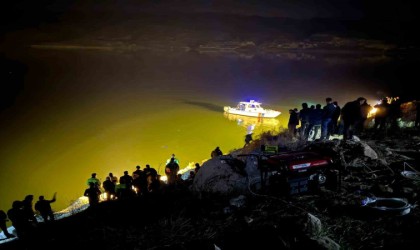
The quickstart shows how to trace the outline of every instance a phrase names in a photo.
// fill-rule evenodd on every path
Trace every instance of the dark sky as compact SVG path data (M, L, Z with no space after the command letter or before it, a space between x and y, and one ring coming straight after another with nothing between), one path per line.
M21 0L11 1L2 2L2 18L9 21L19 18L30 20L40 19L70 11L76 11L97 12L104 11L130 13L134 13L140 11L171 11L194 12L216 12L234 14L266 16L301 18L315 18L363 19L367 18L393 20L413 20L417 19L416 9L413 1L402 0L398 1L356 0L253 0L220 0L216 1L204 0L156 0L152 1L136 0L121 0L117 1L105 0L98 1L88 0L81 1L69 0L54 1L52 0L40 0L36 1L26 0Z
M138 17L144 12L156 14L165 13L179 13L179 17L186 13L192 14L213 13L227 15L273 17L290 18L302 20L314 19L323 19L339 21L363 21L358 27L372 32L372 35L382 32L395 38L408 40L413 39L413 31L417 29L415 23L418 19L416 1L411 0L389 1L365 0L231 0L219 0L215 1L205 0L102 0L85 0L81 1L71 0L56 1L52 0L40 0L34 1L28 0L2 1L0 12L0 35L10 31L27 27L35 27L47 23L54 23L65 20L85 18L106 18L119 21Z
M3 2L0 11L0 46L2 36L12 31L29 27L40 27L46 24L52 24L81 17L88 19L102 18L125 21L139 16L143 13L180 13L179 17L184 13L211 13L240 16L283 17L283 18L329 20L333 22L343 20L360 22L355 27L362 29L365 38L384 38L384 34L389 39L404 42L417 45L416 30L416 22L418 18L416 11L415 1L402 0L398 1L354 0L220 0L216 1L204 0L105 0L85 0L81 1L71 0L56 1L52 0L8 0ZM10 74L2 72L2 79L9 78ZM345 28L341 35L349 33ZM15 69L19 72L25 69L19 68ZM10 103L9 99L4 102ZM15 89L11 93L16 93Z
M3 1L0 10L0 35L18 29L29 27L36 27L46 23L56 23L64 20L81 19L92 19L99 18L120 21L124 21L141 16L142 13L150 13L158 15L162 13L169 13L181 16L186 13L191 14L211 13L235 16L251 16L289 18L300 20L321 19L338 22L348 21L359 22L356 27L362 29L364 33L375 35L379 33L386 34L393 38L408 41L415 38L416 22L418 18L416 1L410 0L391 1L363 0L252 0L219 0L215 1L205 0L121 0L85 0L81 1L71 0L56 1L52 0L41 0L37 1L25 0Z

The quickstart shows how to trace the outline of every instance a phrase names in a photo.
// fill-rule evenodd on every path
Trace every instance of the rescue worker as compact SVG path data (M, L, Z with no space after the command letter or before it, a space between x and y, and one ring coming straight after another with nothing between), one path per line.
M90 183L94 183L97 187L100 187L101 185L101 183L99 179L97 178L96 177L96 173L92 173L90 178L87 181L87 185L90 186Z
M167 164L171 161L172 157L176 163L179 164L179 160L175 157L175 154L172 154L170 159L167 159L166 164Z

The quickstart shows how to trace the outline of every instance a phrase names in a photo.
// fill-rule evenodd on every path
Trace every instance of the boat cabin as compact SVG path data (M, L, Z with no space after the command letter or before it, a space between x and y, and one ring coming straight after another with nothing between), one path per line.
M237 105L237 109L240 110L244 111L247 110L255 109L259 110L263 108L260 105L260 103L256 102L253 100L249 101L251 102L241 102Z

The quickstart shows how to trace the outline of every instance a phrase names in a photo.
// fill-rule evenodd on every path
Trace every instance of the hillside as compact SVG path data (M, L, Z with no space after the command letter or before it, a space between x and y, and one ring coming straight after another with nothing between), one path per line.
M417 175L405 177L399 174L406 170L415 171L419 163L419 152L420 142L419 131L415 129L405 129L395 133L386 135L378 139L366 132L360 140L344 142L336 140L306 144L291 141L285 144L282 135L266 136L254 142L254 146L262 143L267 144L269 138L272 143L284 142L280 146L293 147L294 150L305 149L336 157L337 168L341 170L341 183L337 189L324 187L315 192L304 192L297 195L285 196L280 194L259 192L251 188L248 192L227 195L201 194L200 198L186 186L181 185L176 188L163 188L160 192L133 199L99 203L98 207L88 209L82 212L55 222L50 225L40 225L33 235L33 239L26 242L16 241L0 245L2 249L72 249L82 246L88 248L107 249L216 249L215 245L221 249L301 249L306 246L315 249L370 249L374 248L393 249L400 247L411 250L416 241L416 233L420 228L420 212L417 207L419 187ZM382 204L389 208L382 210L362 205L367 197L378 198L402 199L410 205L403 210L399 210L391 204ZM230 152L235 156L241 152ZM212 167L205 163L203 167Z

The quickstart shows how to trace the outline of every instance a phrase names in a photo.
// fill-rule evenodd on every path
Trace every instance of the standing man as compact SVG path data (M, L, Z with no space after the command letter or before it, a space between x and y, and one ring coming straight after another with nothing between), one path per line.
M36 226L38 222L36 218L35 213L33 209L33 202L34 196L32 195L27 195L22 202L23 204L23 213L25 217L25 219L31 223L32 225Z
M110 176L106 176L106 180L102 183L102 188L103 186L104 192L106 197L104 198L108 201L112 200L110 199L115 199L116 195L115 190L115 183L112 181L111 180Z
M89 184L89 188L85 190L84 195L84 196L88 197L90 207L97 206L95 205L99 204L101 192L99 188L95 183L91 182Z
M128 171L124 171L124 175L119 178L119 181L120 185L117 185L116 192L117 192L117 196L121 198L130 198L135 196L135 193L133 189L132 190L133 184L133 177L130 175L129 175Z
M309 125L309 114L310 110L307 103L302 103L302 108L299 112L300 127L300 131L299 132L301 140L306 140L307 130L307 129Z
M316 108L311 112L310 120L310 124L308 130L308 139L310 139L309 137L311 133L310 132L313 128L314 132L311 139L313 140L313 141L317 139L318 133L320 134L322 121L323 113L322 105L320 104L316 104Z
M299 117L298 110L296 109L291 109L290 108L289 113L288 129L289 134L294 137L296 135L296 131L297 127L299 124Z
M362 114L361 107L366 101L367 100L363 97L359 97L358 99L350 102L347 102L343 107L341 113L341 117L343 120L343 140L352 139L353 139L353 136L356 132L356 127L358 123L362 120Z
M334 114L336 107L332 102L332 98L328 97L324 100L326 100L326 106L323 107L322 121L321 124L321 140L328 140L330 135L332 134L332 122Z
M25 214L24 207L24 203L23 201L15 200L12 205L12 208L7 211L7 215L10 220L11 220L12 224L13 228L14 227L18 238L24 240L29 239L35 228L31 221L27 219L27 215Z
M53 212L50 204L56 201L56 193L54 193L53 198L52 200L45 200L44 196L39 196L39 200L35 203L35 210L37 210L43 218L44 222L53 221L55 220Z
M179 170L179 166L177 162L176 162L174 157L172 157L167 165L166 164L165 172L167 176L167 182L170 186L171 185L176 183L177 175Z

